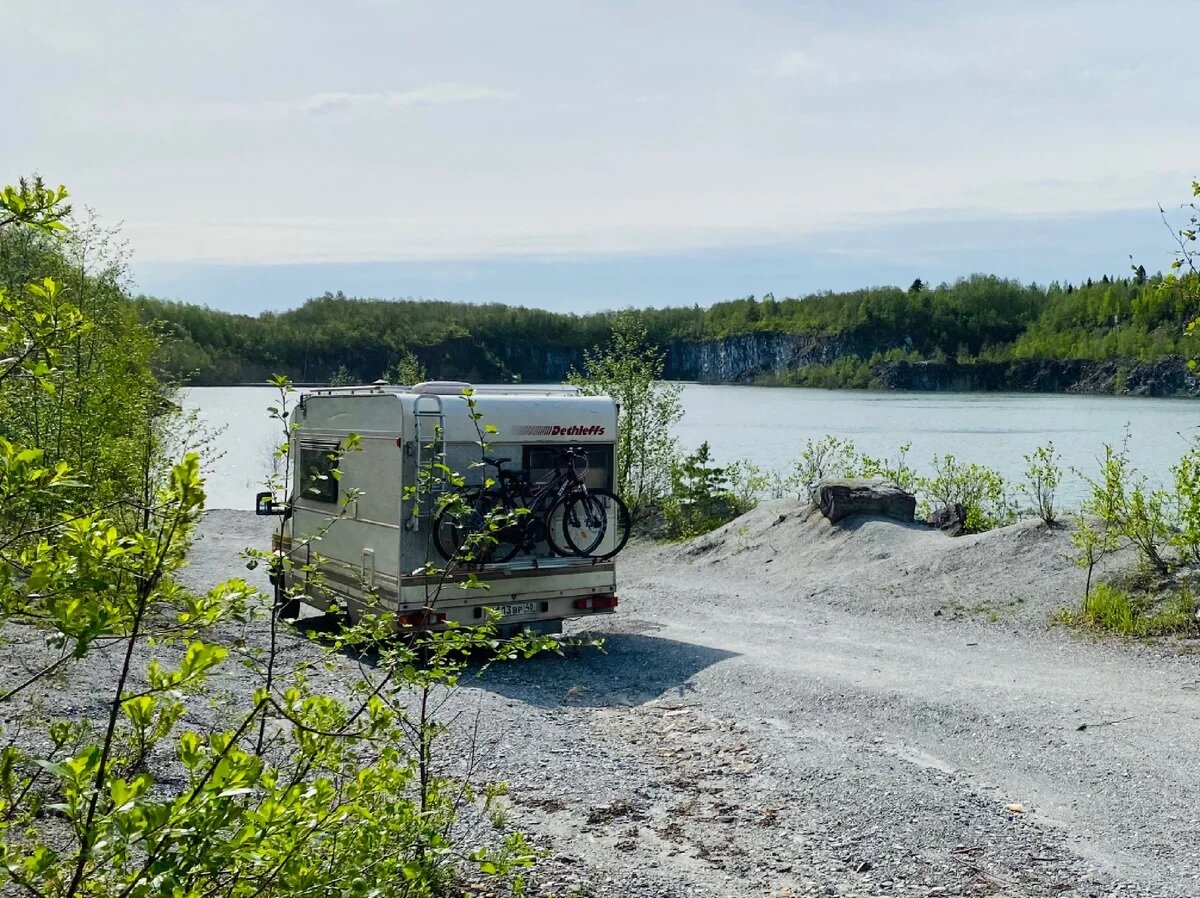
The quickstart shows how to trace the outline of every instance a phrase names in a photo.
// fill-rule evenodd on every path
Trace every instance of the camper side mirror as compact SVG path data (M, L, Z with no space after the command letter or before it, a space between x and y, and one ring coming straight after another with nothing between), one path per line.
M286 504L275 502L273 493L269 491L265 491L256 494L255 501L255 513L259 516L271 516L284 514L286 510Z

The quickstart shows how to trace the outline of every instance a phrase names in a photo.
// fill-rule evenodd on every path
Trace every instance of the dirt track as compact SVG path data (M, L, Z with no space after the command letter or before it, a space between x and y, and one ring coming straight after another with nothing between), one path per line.
M585 792L549 781L540 791L573 807L548 818L589 860L652 868L720 894L841 894L1061 894L1200 895L1200 662L1172 651L1087 643L1046 625L1055 608L1077 597L1081 573L1065 561L1067 535L1028 524L961 540L872 520L840 531L790 505L764 508L695 547L681 565L675 548L639 550L622 564L622 612L612 620L608 656L505 669L492 690L560 710L536 738L552 745L556 734L582 726L623 771L603 784L601 803L627 802L632 811L604 825L577 830L587 813L573 806ZM521 764L532 787L538 765Z
M549 851L539 872L539 891L561 894L577 883L598 896L1003 895L1200 896L1200 658L1183 647L1138 647L1084 641L1048 624L1055 608L1077 598L1082 574L1065 560L1067 537L1030 524L956 541L933 532L871 520L836 529L792 503L772 504L688 548L633 546L619 559L621 608L596 629L608 641L606 654L590 649L495 668L458 696L467 721L479 715L485 772L512 785L513 819ZM212 512L194 554L193 579L200 584L244 573L235 551L263 538L262 522L243 512ZM295 657L313 651L297 639Z

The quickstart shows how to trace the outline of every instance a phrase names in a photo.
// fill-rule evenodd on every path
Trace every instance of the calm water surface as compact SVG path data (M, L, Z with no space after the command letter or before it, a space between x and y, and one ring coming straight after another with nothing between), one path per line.
M927 470L930 457L947 453L998 469L1009 478L1019 478L1024 467L1023 456L1051 439L1062 454L1063 466L1093 473L1104 443L1119 443L1127 424L1131 429L1130 452L1137 466L1157 483L1169 479L1169 467L1186 448L1186 440L1200 424L1200 402L1181 400L1054 395L940 394L881 393L782 388L685 385L682 396L685 414L675 431L682 444L691 450L707 439L718 462L747 459L763 467L786 472L807 441L829 433L852 440L859 450L875 456L894 457L901 443L911 442L910 463ZM208 463L209 508L253 508L253 495L269 469L271 448L279 439L277 429L267 417L266 408L278 400L275 391L265 387L187 389L182 402L211 427L222 429L215 441L219 456ZM1082 495L1082 483L1072 475L1061 490L1069 503Z

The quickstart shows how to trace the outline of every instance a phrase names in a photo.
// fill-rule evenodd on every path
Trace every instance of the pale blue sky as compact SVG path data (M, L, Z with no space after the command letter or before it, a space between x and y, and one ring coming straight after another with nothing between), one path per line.
M247 312L289 306L328 289L362 294L519 302L581 311L627 304L697 302L771 290L780 295L923 278L940 280L982 269L1038 281L1123 272L1132 253L1152 269L1166 266L1169 244L1154 209L1182 201L1197 167L1200 121L1190 110L1200 81L1186 38L1200 29L1200 3L862 3L508 2L69 2L0 0L0 84L7 85L0 178L38 170L123 227L140 289Z

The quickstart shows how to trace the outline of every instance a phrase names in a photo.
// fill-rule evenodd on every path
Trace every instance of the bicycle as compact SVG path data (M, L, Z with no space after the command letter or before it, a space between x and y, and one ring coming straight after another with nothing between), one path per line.
M467 547L476 563L501 563L509 561L520 552L532 553L544 541L554 555L609 559L623 548L629 537L629 514L622 501L608 489L587 487L579 470L587 471L587 455L581 448L573 447L558 452L553 477L534 485L524 473L505 470L503 465L512 459L483 457L484 463L498 470L495 485L465 490L456 501L448 502L436 515L433 526L434 542L439 553L449 561L461 556ZM598 554L608 532L610 519L616 522L613 546Z

